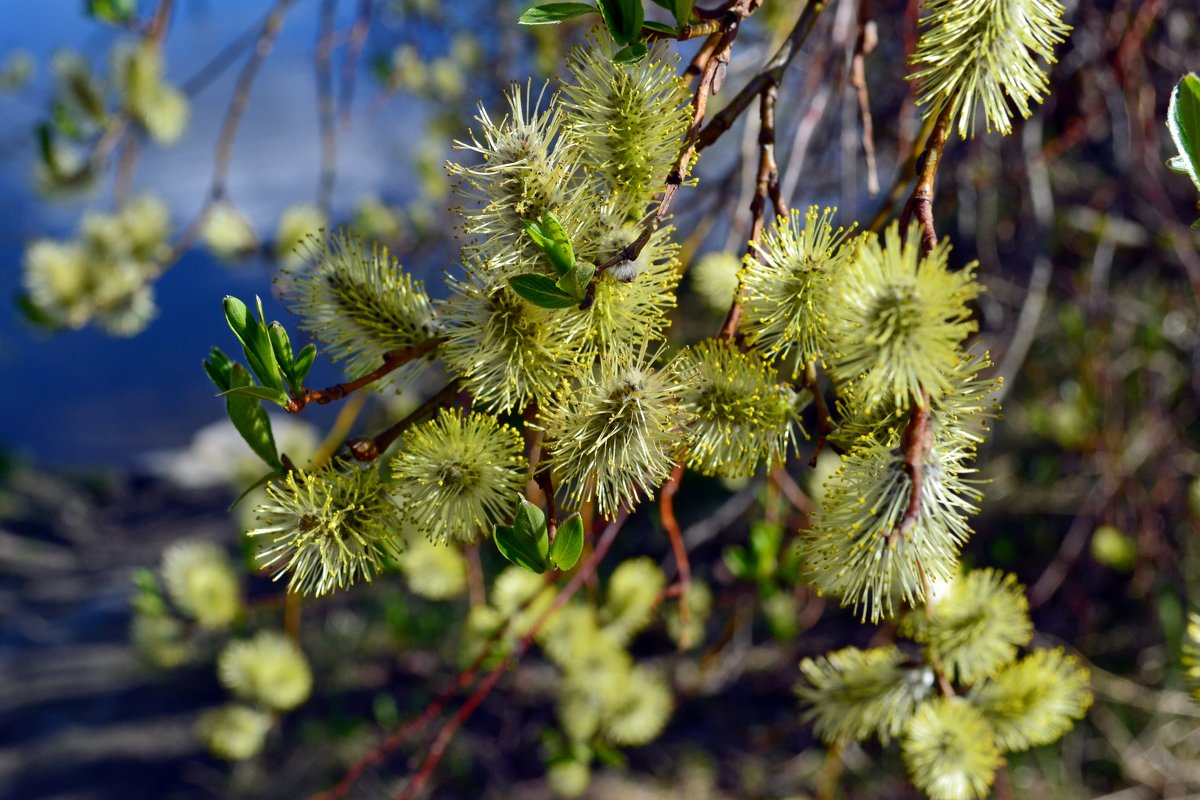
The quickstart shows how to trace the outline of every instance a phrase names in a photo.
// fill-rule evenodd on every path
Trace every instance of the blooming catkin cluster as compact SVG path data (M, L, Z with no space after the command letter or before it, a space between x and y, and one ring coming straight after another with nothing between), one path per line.
M289 591L319 596L335 589L345 588L360 580L370 581L400 549L401 516L376 470L352 467L342 470L331 466L310 472L289 472L283 479L268 484L265 502L257 508L259 527L247 532L250 537L264 537L257 557L265 567L274 571L277 579L287 575Z
M1040 102L1050 85L1039 60L1054 64L1054 46L1063 42L1070 28L1062 22L1064 6L1056 0L926 0L920 24L924 29L911 60L918 70L910 77L921 86L918 104L926 106L925 117L935 116L945 109L962 137L974 134L976 109L982 105L988 133L994 128L1002 134L1011 133L1012 105L1025 118L1029 117L1031 102Z
M161 200L154 196L143 195L132 199L113 215L89 213L82 220L78 236L68 242L40 238L29 245L24 256L23 286L33 306L53 325L76 329L93 322L110 334L129 337L142 331L157 313L151 282L160 271L160 263L169 249L167 241L171 228L168 210Z
M643 497L649 495L669 477L683 439L683 431L690 414L677 400L682 388L675 370L653 368L644 355L636 362L625 364L615 357L606 358L597 368L593 380L570 392L548 409L546 420L547 440L552 453L551 464L573 501L580 502L594 495L600 514L613 515L621 508L631 508Z
M520 435L515 429L499 423L492 417L477 413L466 415L446 409L431 421L419 424L405 432L399 451L390 464L394 482L393 494L406 520L434 541L473 541L506 517L513 498L524 487L528 470Z
M803 680L795 689L818 736L828 743L848 744L877 737L884 743L898 737L902 756L914 784L934 800L971 800L985 796L1006 753L1055 742L1086 712L1092 701L1087 670L1061 650L1038 649L1022 657L1018 650L1030 641L1032 629L1023 589L1013 576L982 569L951 579L925 611L913 612L900 629L922 646L921 658L906 657L896 645L868 649L848 648L800 663ZM950 681L959 685L960 691L947 692Z
M310 239L310 257L304 265L283 270L280 283L293 311L302 318L301 328L325 345L334 361L345 361L350 374L366 373L380 366L389 355L426 345L438 335L438 329L431 302L421 282L412 280L390 256L386 248L375 245L368 253L361 242L343 232L324 240ZM379 385L402 387L430 363L427 357L412 359L383 378Z

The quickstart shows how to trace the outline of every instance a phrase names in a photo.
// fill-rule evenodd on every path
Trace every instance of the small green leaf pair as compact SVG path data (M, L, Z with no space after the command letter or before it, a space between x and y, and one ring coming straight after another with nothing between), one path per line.
M254 320L243 301L228 295L222 303L228 324L242 345L249 365L262 386L237 387L227 390L262 400L268 400L286 408L290 390L292 394L302 394L304 381L313 364L316 353L315 345L310 344L303 348L298 355L294 355L286 329L278 322L266 323L260 298L256 297L258 318Z
M278 454L269 418L258 399L248 390L263 388L254 386L252 377L242 365L232 360L218 348L214 347L209 360L204 361L204 368L209 377L225 397L227 414L238 432L256 454L275 470L282 472L283 466Z
M642 39L642 30L646 29L670 36L678 36L681 30L691 19L696 0L652 0L658 5L670 11L676 20L677 27L646 20L641 0L599 0L597 5L578 2L545 3L529 9L519 17L520 24L531 25L555 24L577 17L595 13L600 14L612 38L621 48L613 56L614 63L635 63L645 57L648 50Z
M1168 160L1167 165L1171 169L1188 175L1200 192L1200 76L1190 73L1182 78L1176 86L1172 93L1168 110L1167 125L1180 154ZM1192 227L1200 227L1200 220L1196 221Z
M100 22L117 25L126 24L134 19L136 12L136 0L86 0L85 12Z
M494 537L498 550L508 561L531 572L540 574L552 567L567 571L576 565L582 552L584 534L582 520L578 513L571 514L559 527L553 542L549 543L548 528L544 513L539 507L519 495L519 500L512 526L496 526Z
M557 281L539 273L527 273L510 278L510 285L517 294L535 305L546 308L565 308L579 305L585 301L588 286L595 272L594 265L577 263L570 240L562 226L551 213L546 212L539 222L525 221L524 225L529 235L546 254L559 278Z
M222 304L227 322L242 345L250 371L215 347L203 365L207 374L225 399L228 416L239 433L257 455L277 472L282 474L284 467L278 454L269 418L259 401L266 400L287 408L289 399L288 388L295 394L303 393L303 384L314 362L316 349L311 343L294 356L288 333L279 322L266 323L260 298L256 298L258 319L252 317L246 305L235 297L226 297Z

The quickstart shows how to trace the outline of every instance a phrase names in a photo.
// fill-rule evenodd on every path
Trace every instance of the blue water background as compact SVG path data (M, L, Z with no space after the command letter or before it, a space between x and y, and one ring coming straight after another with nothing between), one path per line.
M20 287L22 253L29 240L43 236L71 236L85 210L112 211L111 179L80 200L47 202L33 188L33 127L46 113L52 80L48 57L62 45L78 49L102 72L113 37L125 35L85 18L80 0L4 0L0 5L0 60L16 47L29 51L39 63L34 83L15 95L0 96L0 446L46 466L131 466L152 450L185 446L197 428L223 417L223 406L199 366L214 343L233 353L233 341L219 310L223 295L263 296L269 317L294 321L271 295L270 274L263 263L229 268L197 248L188 254L155 285L160 314L141 335L125 340L92 329L47 336L23 323L10 301ZM262 235L270 236L282 211L292 204L313 201L318 177L318 136L312 56L318 18L316 0L300 0L290 13L275 48L260 72L234 151L229 194ZM360 66L352 129L340 132L334 218L346 218L355 199L372 192L395 204L412 199L409 147L419 140L426 110L410 97L377 105L377 84L367 76L367 58L376 47L369 45ZM147 143L136 171L135 190L155 191L167 200L177 227L190 222L207 194L217 134L243 58L192 100L191 123L184 140L166 150ZM180 0L166 44L168 77L177 84L189 77L222 47L256 25L272 3L231 0ZM339 2L337 28L344 31L354 18L358 3ZM336 380L335 371L323 361L314 373L314 384ZM319 425L328 424L329 409L315 409L306 416ZM386 25L376 27L372 37L388 35Z

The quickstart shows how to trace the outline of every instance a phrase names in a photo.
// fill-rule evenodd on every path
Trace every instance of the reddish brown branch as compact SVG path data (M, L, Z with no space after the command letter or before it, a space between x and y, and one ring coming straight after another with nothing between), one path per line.
M910 496L909 503L899 523L888 535L889 544L893 543L909 533L918 520L921 508L921 497L923 489L925 460L932 448L932 431L929 424L929 397L924 396L921 403L913 406L909 421L904 430L901 439L903 458L902 466L910 480Z
M828 4L825 0L809 0L786 40L758 74L754 76L720 113L714 116L697 138L697 147L702 150L713 144L736 120L749 106L751 102L769 87L778 87L785 72Z
M774 209L777 215L785 215L788 207L780 194L778 168L775 157L775 105L777 97L777 87L772 84L763 89L760 100L759 160L754 194L750 204L751 226L746 254L754 254L761 260L764 256L755 245L760 241L765 224L765 209L768 196L772 198ZM727 344L731 344L736 334L742 311L739 294L735 293L725 320L717 338Z
M815 362L806 363L803 385L812 393L817 416L818 438L812 455L809 462L809 467L815 467L816 463L828 440L828 436L835 428L823 393L820 385Z
M900 216L900 227L902 232L906 230L910 222L914 217L923 227L922 241L922 253L927 256L936 246L937 240L932 207L936 176L951 127L951 105L946 103L936 120L918 162L917 181L912 194Z
M688 630L690 622L690 611L686 599L691 580L690 564L681 530L674 511L674 498L677 492L685 470L685 460L681 457L660 493L659 506L661 523L671 544L679 575L678 603L680 618L680 649L687 649L690 645Z
M554 541L557 531L558 524L555 500L555 490L552 475L548 466L535 470L535 479L545 498L546 510L546 517L548 528L548 537L550 544Z
M873 133L873 120L870 107L869 90L866 78L865 65L865 57L873 51L878 41L877 29L874 21L870 19L871 9L870 0L862 0L860 5L857 35L851 70L851 85L856 89L862 128L862 146L867 169L867 183L869 196L875 197L880 191Z
M458 673L453 684L437 696L422 713L395 731L351 766L335 786L329 790L312 796L309 800L337 800L345 796L366 770L382 761L440 715L445 706L460 692L471 684L483 665L495 652L496 647L503 639L513 619L526 611L540 593L535 593L522 602L513 614L493 631L469 666ZM546 573L545 580L547 585L552 581L553 573ZM468 553L473 551L478 557L478 547L467 548Z
M297 413L310 403L316 403L322 405L341 399L353 392L376 381L407 363L423 356L439 345L441 340L437 338L433 338L414 346L389 353L380 367L367 374L347 383L340 383L321 390L308 389L302 395L290 397L286 410L290 413Z
M694 93L692 107L692 119L675 162L666 179L666 185L655 211L643 220L642 229L637 239L609 258L597 264L596 276L623 262L635 260L667 217L675 194L687 178L693 158L697 151L697 142L705 118L709 96L719 88L720 74L728 60L732 46L740 30L741 22L757 8L757 0L737 0L723 17L718 30L710 35L689 68L689 72L694 68L699 72L700 78Z
M449 384L403 419L373 438L348 440L347 445L352 456L359 461L370 461L379 457L407 429L442 407L450 404L459 394L458 380L452 380Z
M397 800L411 800L421 789L431 776L449 744L459 729L490 694L504 673L516 663L530 647L535 637L548 620L572 598L594 572L610 548L629 515L628 510L621 510L601 534L589 558L556 597L551 605L538 619L502 663L488 673L451 719L446 722L436 735L424 760L414 777L397 796Z

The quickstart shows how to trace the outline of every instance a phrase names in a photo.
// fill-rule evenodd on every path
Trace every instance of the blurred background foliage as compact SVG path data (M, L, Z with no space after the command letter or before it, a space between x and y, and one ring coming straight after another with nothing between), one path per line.
M263 295L270 316L284 319L270 281L307 230L346 223L387 246L417 278L435 278L456 252L445 163L480 102L493 109L509 81L554 76L586 25L518 28L522 2L407 0L279 0L269 3L181 0L160 30L152 3L27 3L0 9L0 249L7 264L0 287L14 302L0 319L2 476L0 487L0 797L298 797L334 783L354 760L427 707L467 662L501 598L485 598L458 557L410 551L392 578L305 606L301 626L269 579L251 574L241 531L250 502L224 512L252 475L198 364L225 333L217 305L222 294ZM1188 3L1077 0L1067 4L1072 33L1051 72L1051 96L1012 135L951 142L934 212L958 262L981 261L980 339L1005 379L1004 415L978 457L986 498L965 560L1015 573L1027 588L1039 646L1066 645L1091 667L1097 703L1060 745L1010 757L1007 796L1178 798L1200 792L1199 708L1182 691L1179 656L1200 570L1197 430L1200 249L1190 182L1163 167L1172 152L1163 121L1170 90L1200 49L1200 19ZM892 638L890 628L866 629L798 584L794 539L819 495L828 455L810 470L802 457L779 473L736 483L688 475L676 502L698 582L688 599L691 651L674 652L683 625L673 602L629 646L673 685L678 705L662 736L647 746L599 752L591 797L913 797L894 752L852 747L831 754L815 741L792 696L801 657ZM897 210L920 131L904 64L915 43L916 1L839 0L786 74L778 109L782 190L795 206L830 203L863 225ZM555 714L553 655L526 658L459 735L437 777L436 797L541 797L574 785ZM710 335L727 309L753 194L755 131L741 124L698 162L698 182L673 207L686 276L671 335L680 344ZM238 728L264 751L232 767L206 754L192 727L251 680L215 667L229 633L281 625L300 631L313 697L269 730L253 717ZM47 320L23 274L30 258L96 258L146 291L107 327L134 338L47 330L106 320L93 309ZM761 66L794 21L799 3L768 0L739 39L716 109ZM180 539L207 543L230 561L183 553L205 567L210 592L230 569L241 599L223 618L209 602L190 612L179 574ZM220 126L271 13L283 25L249 93L226 176L220 178ZM165 217L136 254L104 245L133 197ZM645 513L623 533L612 562L645 553L673 571L666 542ZM353 418L329 408L277 432L292 455L318 449L323 432ZM393 794L407 768L404 747L364 773L353 796ZM367 399L356 425L413 400L380 394ZM852 58L869 31L878 35L859 81ZM604 618L606 575L583 611ZM871 160L865 159L861 97L872 112ZM504 563L485 546L480 569L493 577ZM193 223L216 186L219 202L203 226ZM328 362L317 364L317 384L337 380Z

